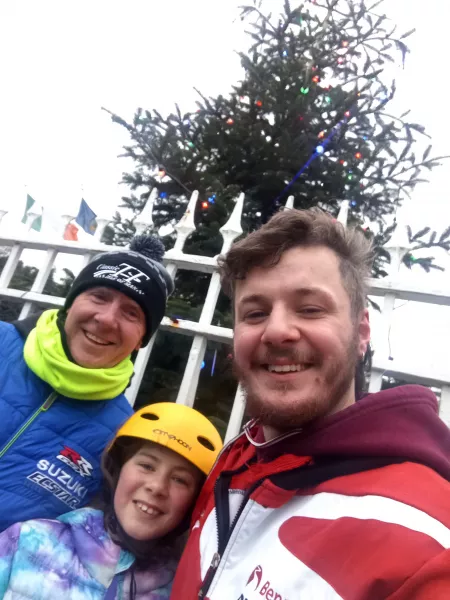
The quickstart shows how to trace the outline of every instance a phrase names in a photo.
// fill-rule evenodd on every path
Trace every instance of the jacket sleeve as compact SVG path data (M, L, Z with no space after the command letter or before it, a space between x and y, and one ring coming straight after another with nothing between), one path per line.
M450 550L445 550L424 564L415 574L408 578L396 592L390 596L388 600L448 600L450 597Z
M11 356L17 351L16 345L23 346L23 342L13 326L8 323L0 321L0 389L1 389L8 371L11 360Z
M17 552L21 530L21 523L16 523L1 533L0 534L0 598L3 598L8 589L14 561Z

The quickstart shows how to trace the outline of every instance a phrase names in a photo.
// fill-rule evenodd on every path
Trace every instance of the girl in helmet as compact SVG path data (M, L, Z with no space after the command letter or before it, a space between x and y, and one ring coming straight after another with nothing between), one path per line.
M205 417L192 408L172 403L159 403L140 409L123 425L103 455L102 468L105 481L105 491L102 509L84 508L69 512L55 520L33 520L15 524L0 534L0 598L47 600L55 598L97 600L161 600L169 598L171 585L178 557L177 541L187 527L191 511L205 478L211 469L222 446L218 431ZM59 472L42 471L41 483L61 494L61 471L65 474L70 470L65 462Z

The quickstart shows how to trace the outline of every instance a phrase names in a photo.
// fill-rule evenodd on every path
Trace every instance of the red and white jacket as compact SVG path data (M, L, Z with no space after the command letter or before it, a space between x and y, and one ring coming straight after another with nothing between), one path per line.
M254 424L222 452L203 490L194 512L190 537L177 572L171 600L381 600L450 600L450 431L438 417L436 397L426 388L409 385L369 395L347 409L269 443L264 443L261 429Z

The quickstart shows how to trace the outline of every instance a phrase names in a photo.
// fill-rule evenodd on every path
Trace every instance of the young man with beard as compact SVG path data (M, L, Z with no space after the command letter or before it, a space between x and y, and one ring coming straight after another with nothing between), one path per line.
M175 600L255 600L334 599L357 600L450 599L450 433L438 416L437 398L427 389L413 384L355 398L355 371L368 346L370 334L365 281L370 272L371 248L361 233L344 227L318 210L290 211L279 212L265 226L234 245L220 263L224 287L231 294L234 312L234 356L236 372L247 396L247 412L252 419L241 434L223 450L196 505L188 544L179 567L171 597Z
M13 324L0 322L0 445L0 531L16 522L39 518L53 518L89 503L99 490L101 479L100 457L105 447L118 428L133 411L124 394L133 374L132 354L148 343L164 315L167 297L173 290L173 283L162 263L164 247L158 240L149 236L138 236L132 241L130 248L99 254L82 270L72 284L62 310L49 310Z

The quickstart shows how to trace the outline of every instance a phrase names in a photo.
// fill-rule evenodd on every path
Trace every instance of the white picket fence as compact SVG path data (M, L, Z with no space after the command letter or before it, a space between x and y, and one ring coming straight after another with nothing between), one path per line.
M62 239L66 224L75 217L67 214L61 217L60 239L50 240L39 235L10 237L2 226L2 218L9 211L0 208L0 246L11 246L8 259L0 275L0 298L25 301L19 318L26 318L35 302L50 307L63 306L63 299L42 293L58 253L83 256L82 267L99 251L111 250L111 246L106 246L99 241L110 218L97 218L98 225L95 236L87 242L69 242ZM195 191L192 195L184 215L176 226L176 241L174 247L165 254L165 265L174 278L178 269L182 269L211 274L211 279L200 317L198 322L180 319L175 322L165 316L160 329L194 337L178 394L176 402L193 406L200 374L208 340L231 343L233 334L232 329L211 325L220 290L220 283L216 257L190 255L183 252L186 239L195 231L194 214L199 194ZM420 372L398 367L395 362L389 359L388 338L396 298L440 305L450 305L450 290L428 290L399 282L397 276L402 259L409 247L405 227L397 227L395 234L386 248L391 257L389 277L369 280L370 295L383 297L382 324L377 336L381 341L374 356L370 385L370 392L380 390L383 375L391 375L408 381L441 388L440 413L445 422L450 425L450 361L445 373L438 372L429 367ZM44 250L47 254L30 291L26 292L8 287L24 249ZM244 198L243 192L236 200L235 207L228 221L220 230L223 238L222 253L226 252L237 237L242 233L241 220ZM134 404L155 340L154 335L148 346L140 351L135 364L135 376L126 393L130 403ZM238 386L227 428L226 441L235 436L240 429L245 408L243 394ZM135 221L136 232L140 233L153 228L152 211L158 192L154 189L142 212ZM348 201L342 201L338 220L346 225L349 206ZM30 227L37 215L30 211L27 223ZM286 208L292 208L294 199L292 195L287 201Z

